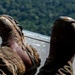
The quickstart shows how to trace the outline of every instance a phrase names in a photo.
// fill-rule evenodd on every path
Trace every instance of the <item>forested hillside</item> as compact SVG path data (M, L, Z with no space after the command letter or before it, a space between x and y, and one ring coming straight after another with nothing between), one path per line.
M48 35L50 35L51 28L55 20L60 16L69 16L73 18L75 18L75 0L0 0L0 15L3 14L7 14L13 17L18 20L21 26L26 30L27 30L39 33L46 35L50 36Z

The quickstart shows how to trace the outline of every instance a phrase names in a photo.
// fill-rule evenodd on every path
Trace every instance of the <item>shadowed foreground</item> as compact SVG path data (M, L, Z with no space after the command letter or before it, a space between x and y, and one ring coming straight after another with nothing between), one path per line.
M24 40L24 35L22 31L22 27L20 27L18 22L11 17L7 15L0 15L0 35L2 39L2 41L0 51L1 52L0 55L1 55L0 58L1 58L0 62L1 66L0 64L1 68L0 66L1 70L0 68L1 74L3 74L1 73L8 75L21 75L25 74L25 73L37 68L38 67L40 66L40 62L39 53L38 55L37 50L30 45L29 45L24 42L25 38Z

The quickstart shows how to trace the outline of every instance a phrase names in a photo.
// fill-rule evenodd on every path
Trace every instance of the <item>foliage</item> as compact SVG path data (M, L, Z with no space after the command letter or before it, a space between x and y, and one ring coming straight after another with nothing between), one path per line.
M75 0L0 0L0 14L7 14L13 17L18 20L20 24L25 30L29 30L31 31L40 33L46 35L50 35L51 29L52 26L55 20L60 16L69 16L73 18L75 18Z

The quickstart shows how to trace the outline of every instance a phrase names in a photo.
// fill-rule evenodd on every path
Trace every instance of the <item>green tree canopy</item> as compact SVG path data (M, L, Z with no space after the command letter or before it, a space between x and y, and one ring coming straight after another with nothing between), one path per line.
M27 30L39 33L50 36L51 28L55 20L60 16L68 16L74 18L75 18L75 0L0 0L0 14L7 14L13 17L17 20L18 20L21 26L26 30Z

